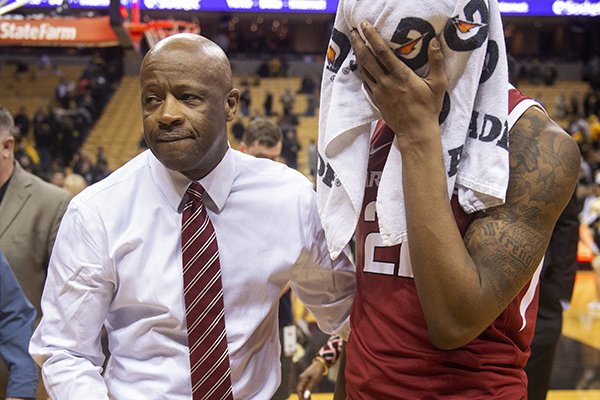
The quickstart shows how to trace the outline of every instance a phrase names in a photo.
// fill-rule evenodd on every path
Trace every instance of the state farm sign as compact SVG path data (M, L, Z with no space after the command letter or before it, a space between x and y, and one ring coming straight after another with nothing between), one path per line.
M96 18L88 18L66 19L52 18L40 20L0 20L0 45L45 46L73 46L77 45L100 46L113 46L118 44L118 40L110 25L109 17L100 17Z
M2 22L0 25L0 39L25 40L58 40L75 41L77 38L77 27L60 27L54 26L48 23L43 23L39 25L32 25L28 23L24 25L18 25L13 22Z

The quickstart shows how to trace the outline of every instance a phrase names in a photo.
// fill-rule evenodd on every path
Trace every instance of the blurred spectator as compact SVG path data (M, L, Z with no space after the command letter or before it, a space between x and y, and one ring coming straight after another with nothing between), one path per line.
M591 86L593 90L600 90L600 55L596 54L588 60L584 67L583 77Z
M283 113L284 115L288 115L292 114L295 102L295 95L291 89L290 87L287 87L281 95L280 97L280 101L282 105L283 109Z
M283 143L281 154L284 159L286 164L291 168L297 169L298 165L297 158L298 153L301 149L301 145L297 138L296 129L288 127L284 130L282 126L283 134L284 134Z
M252 99L250 89L248 83L245 83L240 94L239 104L241 113L244 116L248 116L250 112L250 108Z
M554 118L561 119L565 118L567 116L566 105L565 99L563 94L562 93L558 93L555 98L554 101Z
M49 182L52 184L61 188L64 188L66 175L64 171L65 170L59 169L53 172L50 176Z
M19 131L22 136L27 136L29 132L30 120L27 114L25 107L23 105L15 115L14 118L15 125Z
M309 93L311 94L306 94L306 109L304 115L307 116L314 116L316 112L316 110L318 106L318 102L317 95L314 93Z
M545 85L553 85L556 79L557 75L556 67L555 67L553 62L549 61L547 61L542 67L541 74L541 78Z
M81 175L73 173L69 173L64 180L64 189L66 190L74 196L79 193L88 186L86 181Z
M314 139L310 139L310 141L307 148L307 160L310 172L312 176L316 177L317 173L318 154L316 141Z
M63 108L67 108L71 99L72 93L74 89L75 85L73 81L66 78L67 77L61 76L58 84L55 90L55 97L58 102Z
M594 114L590 114L588 118L588 122L589 138L592 142L600 142L600 122L598 116Z
M572 117L576 117L579 115L580 109L580 96L578 92L574 90L571 94L570 99L570 103L569 112Z
M89 157L80 154L78 159L73 167L73 172L78 174L82 176L86 181L88 185L92 184L94 181L94 173L92 163Z
M278 57L271 57L270 61L269 62L269 77L277 77L284 76L283 69L283 65L282 60Z
M316 84L315 81L311 75L304 75L302 79L301 86L298 92L299 93L306 94L310 94L314 93L316 88Z
M269 90L267 90L265 95L265 99L263 104L264 110L264 115L266 116L270 116L272 115L273 97L273 93Z
M591 88L586 94L583 101L583 109L585 116L590 116L588 115L594 114L598 115L600 112L600 102L598 94Z
M91 171L91 184L98 182L103 179L110 175L111 171L109 168L108 163L106 159L102 160L99 160L96 164L92 166Z
M50 58L47 54L42 54L39 59L38 62L38 67L39 71L51 71L53 68L52 60Z
M233 123L232 126L232 133L235 139L238 143L240 143L244 134L245 130L245 127L242 119L238 117L237 117Z

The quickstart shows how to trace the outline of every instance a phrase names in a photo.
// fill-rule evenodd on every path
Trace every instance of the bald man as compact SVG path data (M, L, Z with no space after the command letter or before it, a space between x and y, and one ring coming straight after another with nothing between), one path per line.
M315 195L309 180L282 164L255 158L229 148L227 138L227 122L233 120L239 101L239 91L232 86L231 67L220 47L198 35L178 34L160 41L143 59L140 75L144 136L149 148L102 181L84 190L72 200L59 230L42 301L44 316L31 342L30 352L41 366L45 385L52 399L270 399L280 382L277 306L280 293L288 283L317 318L323 331L345 330L355 287L353 268L345 256L331 262L317 214ZM106 327L111 357L105 362L100 343L101 327Z

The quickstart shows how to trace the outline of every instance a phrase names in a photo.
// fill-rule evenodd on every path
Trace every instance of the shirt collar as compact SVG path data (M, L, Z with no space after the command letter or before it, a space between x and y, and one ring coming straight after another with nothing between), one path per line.
M205 205L210 209L219 212L223 209L232 187L235 173L235 160L230 149L228 149L218 165L207 175L198 181L205 190L209 198L205 200ZM149 154L149 161L151 172L157 185L166 198L169 204L176 210L182 211L185 192L192 181L181 173L167 168L148 150Z

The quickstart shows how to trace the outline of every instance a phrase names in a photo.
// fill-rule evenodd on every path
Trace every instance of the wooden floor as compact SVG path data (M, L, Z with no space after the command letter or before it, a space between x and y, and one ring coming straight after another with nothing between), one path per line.
M600 400L600 311L590 311L587 306L596 299L595 278L593 271L582 270L577 274L574 292L570 308L564 313L563 335L559 343L551 380L551 389L546 400ZM312 400L331 400L334 396L330 393L316 393L312 395ZM297 395L292 395L289 400L298 400Z

